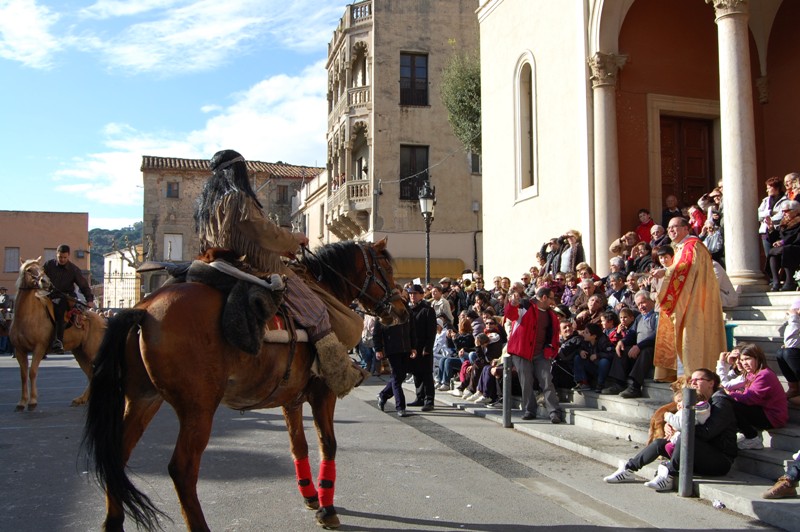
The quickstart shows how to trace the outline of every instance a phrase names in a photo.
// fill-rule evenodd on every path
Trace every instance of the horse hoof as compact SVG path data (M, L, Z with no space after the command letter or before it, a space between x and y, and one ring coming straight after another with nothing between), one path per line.
M318 495L317 497L316 495L308 498L304 498L305 507L310 510L317 510L320 508Z
M71 407L76 407L83 406L86 402L85 400L75 399L73 399L70 404Z
M25 406L20 404L16 405L14 412L21 412L25 410Z
M337 514L335 508L332 506L322 507L316 511L317 524L326 529L336 529L341 525Z
M29 404L28 407L28 411L33 411L37 409L38 404L33 403L35 404Z

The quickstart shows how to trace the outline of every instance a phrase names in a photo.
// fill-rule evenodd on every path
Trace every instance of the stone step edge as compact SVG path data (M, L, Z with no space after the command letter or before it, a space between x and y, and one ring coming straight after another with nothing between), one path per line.
M733 470L724 478L695 478L693 482L695 494L702 499L712 501L721 500L728 509L746 516L757 519L769 525L788 530L800 530L800 522L796 517L800 512L800 498L769 501L761 499L761 494L772 485L774 481ZM607 437L604 446L584 444L575 441L578 434L583 435L587 440L598 441L596 432L569 424L553 425L545 420L527 422L512 418L514 429L610 466L609 473L613 472L620 460L625 460L634 455L641 446L618 438ZM458 398L448 396L437 401L502 425L503 421L502 410L462 402L458 403ZM655 475L657 466L650 464L638 472L637 476L646 479L651 478ZM538 424L547 427L547 431L537 428Z

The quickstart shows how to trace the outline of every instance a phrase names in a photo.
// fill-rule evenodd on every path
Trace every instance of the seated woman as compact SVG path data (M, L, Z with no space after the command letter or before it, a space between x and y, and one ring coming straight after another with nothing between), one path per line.
M783 203L783 217L779 225L779 239L773 243L768 255L772 279L771 290L792 291L797 290L797 284L794 279L794 275L800 265L800 202L793 200ZM779 272L780 267L785 271L784 287L780 287Z
M645 242L639 242L634 246L633 253L633 262L632 267L634 272L641 274L649 273L652 267L652 249L649 243Z
M583 330L579 331L583 339L583 345L581 350L574 360L574 373L577 384L576 391L585 391L593 388L589 383L589 377L596 378L595 391L599 393L605 386L605 382L608 375L615 352L615 347L608 338L600 325L593 323L588 323Z
M561 299L561 303L569 308L572 313L576 313L576 309L586 303L587 297L578 283L578 279L575 274L571 273L564 274L565 286Z
M694 473L699 475L714 476L721 476L728 473L738 452L736 442L736 419L733 403L721 387L719 377L709 369L701 368L692 373L689 383L701 396L710 397L711 408L708 420L703 424L695 427L694 452ZM666 438L657 439L643 449L634 457L626 461L621 461L619 469L603 479L608 483L635 482L635 472L662 456L667 456L666 446L675 431L669 424L665 426ZM658 491L669 491L673 489L675 476L679 472L681 461L680 445L676 445L669 461L659 465L656 477L644 485Z
M788 422L788 406L782 386L776 375L767 365L766 357L762 349L754 344L744 344L739 347L739 362L745 373L746 385L741 389L729 391L729 395L734 401L734 409L739 431L744 437L738 441L738 448L754 450L764 449L760 430L780 428Z
M465 401L476 401L484 396L478 389L478 384L482 374L483 369L490 365L492 360L489 358L488 349L490 339L486 333L481 333L475 337L475 350L470 354L469 361L462 364L460 372L461 380L461 384L453 393L460 389L461 395Z
M448 334L450 330L442 318L437 318L437 333L435 338L433 347L434 365L434 382L437 386L442 384L440 369L441 359L452 357L456 352L455 348L448 345Z
M459 322L459 331L449 331L448 344L453 350L451 355L440 360L439 369L440 382L439 391L450 391L450 381L459 371L463 362L467 360L470 352L474 350L474 338L472 334L472 327L470 318L462 317Z

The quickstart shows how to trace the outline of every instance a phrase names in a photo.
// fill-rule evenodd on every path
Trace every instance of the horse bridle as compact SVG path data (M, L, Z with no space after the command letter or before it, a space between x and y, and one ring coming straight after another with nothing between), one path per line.
M387 279L389 275L381 265L378 257L373 247L368 247L366 250L364 245L358 244L362 254L366 270L366 274L363 285L355 299L367 298L374 302L372 311L376 317L382 317L391 314L393 303L402 298L399 290L394 286L390 287ZM384 292L384 297L379 300L377 300L366 292L373 283L378 285ZM372 268L370 265L367 250L372 258ZM380 278L376 277L375 272L376 268Z
M359 286L327 264L305 246L302 249L302 253L315 257L321 264L354 289L358 289L358 294L354 299L360 300L364 298L372 303L372 309L365 309L365 313L380 318L386 317L393 312L393 303L403 298L397 288L389 285L387 271L381 266L379 258L373 247L366 247L360 243L356 243L362 254L366 270L363 286ZM377 299L369 294L368 291L372 284L376 284L384 291L384 295L381 299ZM369 261L372 256L372 263Z
M35 262L26 268L27 273L30 275L33 282L33 288L27 288L30 289L47 289L43 284L42 280L46 280L47 287L52 287L52 284L49 279L45 273L43 268L38 263L37 265ZM34 274L29 268L35 264L36 264L38 273Z

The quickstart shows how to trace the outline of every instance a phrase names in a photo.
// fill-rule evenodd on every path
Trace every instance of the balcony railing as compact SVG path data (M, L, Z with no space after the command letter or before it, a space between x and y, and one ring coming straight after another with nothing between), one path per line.
M348 98L350 106L357 109L363 109L370 103L370 86L364 86L362 87L357 87L348 89Z
M333 213L339 212L344 215L351 210L361 210L370 208L371 196L371 180L353 180L346 182L344 186L335 191L333 191L327 202L328 212Z
M353 25L364 23L372 20L372 1L367 2L362 2L351 6L351 20Z

